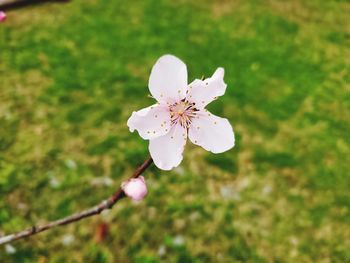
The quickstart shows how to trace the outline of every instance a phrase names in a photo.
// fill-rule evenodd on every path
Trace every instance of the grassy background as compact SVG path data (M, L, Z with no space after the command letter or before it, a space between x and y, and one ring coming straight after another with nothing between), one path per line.
M128 177L135 167L148 156L147 143L136 134L129 133L126 122L132 111L149 105L147 83L150 70L157 58L166 53L174 54L184 60L188 66L190 78L211 75L219 65L226 68L227 94L209 106L212 112L229 118L235 129L237 146L225 154L214 155L192 145L187 145L184 160L180 167L168 173L152 167L146 174L150 195L138 205L126 199L108 213L13 243L16 253L0 247L0 262L139 262L350 262L350 177L349 173L350 151L350 48L349 1L300 0L198 1L142 0L130 1L77 0L66 4L45 4L9 11L7 21L0 26L0 234L9 233L42 222L59 218L97 203L115 190L123 179ZM107 236L99 241L96 233L104 226L108 227Z

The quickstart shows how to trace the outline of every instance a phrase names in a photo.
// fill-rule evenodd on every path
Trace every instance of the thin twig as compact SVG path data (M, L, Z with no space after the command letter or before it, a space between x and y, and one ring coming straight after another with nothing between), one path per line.
M120 187L116 192L107 199L103 201L98 205L80 212L58 220L47 223L47 224L35 226L35 225L25 230L12 234L0 237L0 245L4 244L20 239L31 236L55 227L72 223L91 216L99 214L103 211L107 209L111 209L115 204L119 200L126 196L123 191ZM136 178L142 174L153 162L152 158L148 158L143 164L136 169L134 173L129 179Z
M49 0L51 1L45 0L0 0L0 6L1 10L5 10L16 9L26 7L30 5L47 4L51 2L51 3L58 2L64 3L69 1L71 0Z

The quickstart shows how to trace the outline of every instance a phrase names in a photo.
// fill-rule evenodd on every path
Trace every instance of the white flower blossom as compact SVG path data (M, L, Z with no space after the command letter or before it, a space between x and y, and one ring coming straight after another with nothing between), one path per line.
M155 164L159 168L165 170L170 170L180 164L183 158L182 154L188 137L191 142L202 147L206 150L215 153L222 153L232 148L235 142L233 130L228 120L214 115L205 109L205 106L220 96L224 94L227 86L224 82L224 68L219 68L214 72L213 76L204 80L195 79L192 83L188 84L187 79L187 67L181 60L172 55L164 55L158 59L152 69L149 81L149 89L153 97L157 100L156 104L133 113L127 123L132 133L135 129L143 139L149 140L149 150Z

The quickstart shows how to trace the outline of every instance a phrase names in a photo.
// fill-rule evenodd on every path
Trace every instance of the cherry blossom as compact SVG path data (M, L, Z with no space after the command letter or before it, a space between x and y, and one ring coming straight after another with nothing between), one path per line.
M180 164L183 158L183 151L188 137L191 142L204 148L204 149L213 153L221 153L233 148L235 141L232 127L227 119L216 116L205 109L206 105L224 94L227 86L224 82L224 68L218 68L211 77L203 80L195 79L192 83L188 84L187 79L187 67L181 60L172 55L165 55L160 57L153 67L149 79L149 89L152 96L158 101L151 106L132 113L127 123L131 132L137 130L142 139L149 140L149 151L154 162L157 167L164 170L170 170Z
M138 176L140 177L130 179L126 182L123 183L121 187L126 195L127 196L136 201L140 201L141 200L146 196L148 192L144 177L142 176Z

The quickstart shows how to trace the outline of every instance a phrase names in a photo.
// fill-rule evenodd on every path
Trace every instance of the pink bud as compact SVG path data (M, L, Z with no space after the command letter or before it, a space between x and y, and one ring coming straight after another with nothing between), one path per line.
M0 22L2 22L6 20L6 13L2 11L0 11Z
M142 200L147 194L147 188L144 177L143 176L139 176L139 177L131 179L126 182L122 183L122 186L121 186L125 194L132 199L136 201Z

